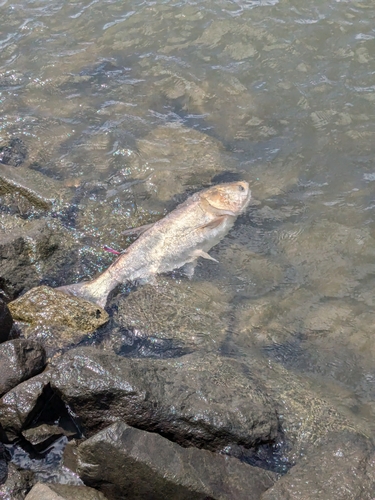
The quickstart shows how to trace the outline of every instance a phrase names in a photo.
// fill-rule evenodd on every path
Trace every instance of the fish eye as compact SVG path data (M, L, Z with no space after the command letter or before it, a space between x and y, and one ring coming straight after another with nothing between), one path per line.
M239 191L245 191L245 188L241 185L238 186Z

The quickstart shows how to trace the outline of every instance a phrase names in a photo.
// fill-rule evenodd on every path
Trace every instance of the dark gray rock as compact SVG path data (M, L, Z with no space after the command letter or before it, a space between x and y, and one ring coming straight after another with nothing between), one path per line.
M11 441L18 437L27 422L30 421L32 414L37 412L37 409L43 407L47 399L50 398L50 394L43 394L49 383L49 373L45 372L34 377L18 385L3 396L0 400L0 423L9 441Z
M8 475L7 479L4 484L0 486L0 496L1 500L24 500L27 492L31 488L34 483L34 474L29 471L19 470L14 464L10 463L9 466Z
M26 160L27 156L27 150L26 146L22 140L22 139L15 137L10 140L8 145L0 147L0 162L6 164L14 166L18 166L22 164Z
M92 348L81 348L69 352L58 360L51 376L51 386L79 417L86 435L90 435L119 419L131 425L145 430L156 431L182 445L202 447L211 450L216 450L233 443L249 447L274 440L277 433L278 419L272 403L263 392L254 375L244 372L245 368L240 362L212 354L202 355L196 352L177 359L158 360L122 358L116 355L98 351Z
M25 500L106 500L106 497L98 491L89 487L59 484L50 484L36 483L25 498Z
M191 500L203 500L207 498L218 500L255 500L260 498L261 494L273 485L275 478L273 474L240 462L239 460L196 448L184 448L158 435L130 427L122 422L116 422L81 444L78 449L78 472L82 480L87 484L98 487L111 500L123 498L131 500L161 500L168 499Z
M4 301L0 298L0 343L5 342L9 337L9 333L11 329L13 322L13 320L9 310L7 306Z
M44 348L40 343L23 339L14 339L0 345L0 397L20 383L36 375L42 371L45 366L46 360L46 356Z
M10 457L6 449L2 443L0 441L0 485L4 484L7 479L8 471L8 462L10 458Z
M30 443L37 452L43 451L51 444L59 438L64 435L68 437L74 435L74 433L66 430L56 425L41 424L41 425L27 429L22 432L23 437Z
M317 446L308 451L290 471L262 496L262 500L365 500L373 500L375 489L375 450L372 441L361 435L353 432L345 431L331 433Z
M0 285L9 297L13 298L20 294L23 290L39 284L40 279L40 275L35 265L36 260L39 266L43 264L58 249L59 243L52 230L45 221L35 220L11 231L1 234L0 247Z

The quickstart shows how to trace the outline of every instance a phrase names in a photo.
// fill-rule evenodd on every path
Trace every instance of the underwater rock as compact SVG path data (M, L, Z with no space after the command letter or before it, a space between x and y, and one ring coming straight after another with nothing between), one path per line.
M0 397L20 383L36 375L42 371L46 362L46 358L45 351L42 345L37 342L20 339L16 339L0 344Z
M31 487L35 483L33 478L34 474L30 471L23 470L19 470L14 464L10 463L9 465L8 476L4 484L0 486L0 498L3 500L24 500L27 492Z
M0 343L4 342L9 339L8 338L13 322L13 320L9 310L7 306L4 301L0 298Z
M26 159L28 154L26 145L24 143L21 138L14 137L9 141L9 145L0 147L0 163L2 163L17 167L23 163Z
M156 191L158 199L164 202L169 201L173 195L184 193L187 187L196 188L211 182L213 176L226 170L235 162L226 154L223 145L217 140L192 128L186 127L177 122L155 128L145 137L136 141L139 155L134 157L130 166L131 171L136 177L147 178L146 183L147 189L152 192Z
M65 354L57 361L51 377L51 387L76 414L80 419L85 435L89 436L120 418L130 425L146 430L157 432L184 446L196 446L215 451L233 443L249 448L261 443L268 443L276 438L278 422L273 404L264 393L255 375L247 376L241 362L211 354L192 353L177 359L162 360L122 358L114 354L99 352L92 348L78 348Z
M306 454L285 476L281 477L277 483L262 496L262 500L314 500L318 498L322 500L342 500L353 499L370 500L374 499L375 483L375 457L373 441L355 432L343 431L345 432L333 432L322 440L319 445Z
M20 321L19 326L24 336L29 339L41 340L48 350L52 351L76 344L109 320L107 312L94 304L83 299L68 295L55 289L45 286L40 286L30 290L25 294L9 304L10 309L15 320Z
M0 400L0 423L9 441L16 439L19 435L35 409L43 406L43 390L47 387L49 380L49 372L44 372L18 385L13 389L6 393ZM47 395L46 398L51 397Z
M273 485L276 475L258 468L243 464L239 460L196 448L184 448L158 435L130 427L122 422L116 422L84 442L78 447L78 472L81 478L86 484L98 486L110 500L121 498L136 500L151 498L155 500L174 499L202 500L206 498L225 500L255 500L260 498L261 494Z
M230 314L229 300L227 295L216 286L209 282L191 281L187 279L177 280L167 276L158 276L155 280L155 285L146 284L131 292L128 296L120 295L114 299L112 304L116 306L116 314L114 321L119 327L134 330L154 339L164 340L173 339L173 342L188 349L197 347L209 350L217 350L217 346L225 339L228 329L228 318ZM115 339L112 335L110 340Z
M38 285L43 275L42 270L48 263L52 268L56 268L55 253L59 248L63 239L63 235L58 233L46 221L40 220L25 221L20 221L16 227L9 226L0 227L0 259L1 263L0 276L0 286L4 291L5 295L11 300L18 296L23 290Z
M84 486L80 486L61 484L52 484L36 483L24 499L26 500L98 500L106 500L106 497L98 491L92 488Z
M14 196L16 200L24 199L34 208L42 210L49 210L56 202L65 198L65 201L69 201L71 194L57 182L47 177L32 169L21 167L15 170L10 166L0 163L0 195L9 195Z

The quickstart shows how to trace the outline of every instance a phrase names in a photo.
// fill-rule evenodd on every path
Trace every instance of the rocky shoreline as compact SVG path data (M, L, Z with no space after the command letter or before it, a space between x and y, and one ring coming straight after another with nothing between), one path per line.
M189 284L189 310L182 326L170 317L162 330L157 324L160 307L171 307L185 291L183 283L174 284L166 278L154 293L146 286L134 292L133 299L127 300L126 292L113 298L107 312L86 301L65 295L52 287L77 275L78 247L51 208L68 202L46 197L36 185L15 176L9 181L9 166L0 165L0 194L21 200L35 216L30 220L7 213L0 243L0 443L0 495L4 500L63 499L154 499L312 500L353 499L372 500L375 487L375 456L373 442L355 421L343 414L321 397L312 383L252 349L236 356L217 348L226 336L225 312L206 319L215 332L215 340L204 334L205 325L198 311L204 297L199 288ZM142 319L143 303L153 308L152 319Z

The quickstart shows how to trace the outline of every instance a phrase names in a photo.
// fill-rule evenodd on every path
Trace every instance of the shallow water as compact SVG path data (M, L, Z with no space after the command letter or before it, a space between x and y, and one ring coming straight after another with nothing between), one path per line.
M54 214L71 232L81 250L82 265L76 280L106 267L113 257L101 251L104 244L120 249L129 242L120 234L121 229L156 220L191 192L215 181L240 178L250 181L255 202L228 237L211 252L221 263L201 262L192 283L178 275L160 280L158 294L141 291L141 300L134 299L125 307L132 326L158 338L170 339L175 333L187 344L241 356L253 350L314 380L322 394L362 422L364 428L374 432L375 279L374 166L375 133L374 38L375 2L278 0L146 1L1 1L0 6L0 147L14 137L21 138L28 150L27 166L57 180L74 195L74 207ZM0 217L7 215L6 207L1 207ZM155 311L152 320L145 307Z

